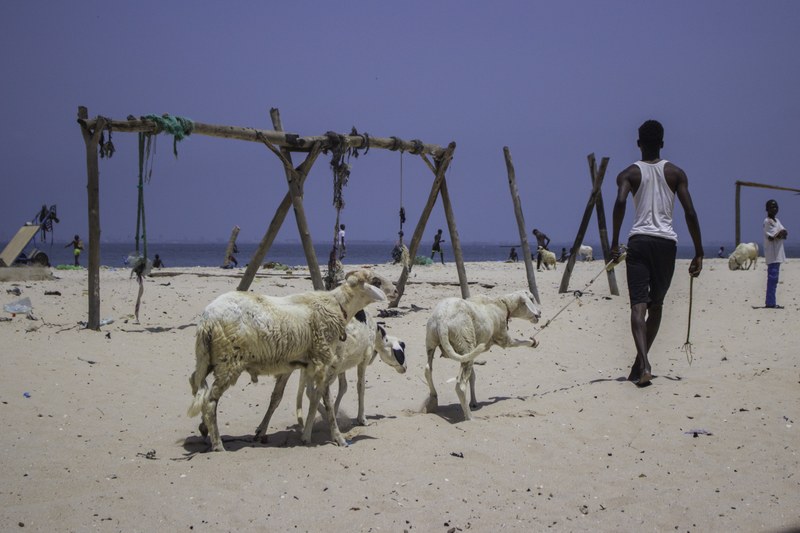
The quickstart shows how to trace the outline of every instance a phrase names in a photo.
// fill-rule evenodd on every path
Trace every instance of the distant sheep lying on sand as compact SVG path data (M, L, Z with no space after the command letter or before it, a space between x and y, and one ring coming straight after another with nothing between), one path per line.
M334 376L331 366L336 360L337 345L344 341L347 322L360 310L370 303L385 300L385 293L377 286L382 281L368 270L358 270L347 275L342 285L330 291L313 291L281 297L274 297L236 291L221 295L207 306L198 324L196 338L196 368L190 379L193 400L188 412L189 416L202 414L201 433L209 436L213 451L224 451L218 428L216 412L218 401L226 390L235 383L242 372L248 372L251 376L287 374L298 368L304 368L315 386L307 418L313 421L321 395L328 410L332 409L328 385ZM335 417L329 417L331 434L339 445L344 445L344 440L336 426ZM302 437L304 443L310 442L312 425L308 423ZM205 380L211 372L216 376L210 390Z
M514 339L509 336L508 323L511 318L521 318L536 323L541 315L529 291L519 291L499 297L475 296L468 299L448 298L438 303L427 323L426 332L427 363L425 373L430 392L425 408L426 412L434 412L438 407L438 396L432 378L432 366L435 350L439 347L442 356L459 362L461 366L456 385L456 391L466 420L472 419L470 406L477 407L475 392L475 374L473 363L476 357L495 345L505 348L523 346L537 347L536 339ZM466 384L469 379L470 387L470 405L466 400Z
M731 254L729 257L729 270L749 270L751 266L756 267L759 249L757 243L752 242L750 243L740 243Z

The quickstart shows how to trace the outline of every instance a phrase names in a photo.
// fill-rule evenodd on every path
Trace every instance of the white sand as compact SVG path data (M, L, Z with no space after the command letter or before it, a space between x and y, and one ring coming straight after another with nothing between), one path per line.
M454 263L415 268L399 308L403 316L385 319L389 332L406 340L410 371L401 376L377 360L368 373L367 427L353 427L357 396L353 384L343 403L339 421L352 445L342 449L330 443L325 425L318 418L312 446L301 446L293 415L296 378L292 378L263 445L249 440L268 403L272 378L251 385L246 374L220 401L219 419L227 453L208 453L196 430L199 420L185 417L191 398L188 378L194 367L194 323L208 301L237 286L236 272L213 269L167 269L147 280L140 325L131 319L138 287L125 270L101 270L101 316L116 320L98 332L79 329L76 322L87 319L86 271L54 271L54 280L0 282L0 302L6 304L19 298L5 291L17 286L33 301L36 322L19 315L0 324L3 370L0 374L1 451L0 528L42 531L329 531L540 531L544 529L590 531L772 531L800 525L800 349L800 262L791 261L783 266L777 297L784 310L752 309L763 303L766 274L762 261L754 271L730 272L724 260L710 259L695 285L691 337L695 357L691 367L681 347L686 339L689 280L686 261L679 261L659 336L650 353L656 380L643 390L624 380L633 359L624 266L616 270L622 296L610 297L605 275L542 332L540 348L492 349L477 368L478 407L473 422L463 422L453 383L457 364L437 357L433 366L441 410L436 415L418 412L428 393L424 378L424 327L432 306L443 297L460 295ZM472 293L500 294L526 287L524 264L470 263L466 267ZM515 336L531 336L573 296L556 294L564 267L536 274L544 317L538 326L512 321ZM279 295L311 289L307 272L288 276L270 274L254 281L255 291ZM599 262L577 263L570 288L581 289L603 266ZM397 280L399 267L378 265L375 271Z

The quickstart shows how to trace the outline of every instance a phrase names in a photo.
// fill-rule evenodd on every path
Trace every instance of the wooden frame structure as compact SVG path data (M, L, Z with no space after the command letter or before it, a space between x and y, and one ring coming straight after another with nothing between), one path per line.
M751 182L737 181L736 180L735 199L735 246L739 245L741 241L740 201L741 189L744 186L787 191L800 193L800 189Z
M469 298L469 290L460 242L445 177L456 146L454 141L444 148L417 140L405 141L396 137L385 138L354 134L350 135L335 135L335 140L330 135L303 137L283 131L279 111L273 108L270 112L274 130L268 130L194 122L192 134L262 143L281 161L289 189L276 211L265 234L242 276L237 290L247 291L282 224L290 207L294 209L296 221L315 290L324 290L324 284L310 234L303 204L303 185L313 165L321 152L330 149L335 141L347 148L377 148L407 152L419 156L434 175L434 180L425 206L413 234L409 248L411 259L415 257L429 217L436 200L441 195L457 268L462 297ZM155 121L129 116L128 120L115 120L101 116L89 120L87 108L81 105L78 109L78 121L86 148L89 237L88 293L89 303L87 328L99 330L100 314L100 288L99 284L100 242L99 166L98 158L99 142L104 130L157 134L162 131ZM389 306L396 307L403 294L410 268L404 265L397 284L398 296ZM296 167L292 161L293 153L305 154L305 159Z
M609 157L603 157L599 169L596 165L595 153L591 153L587 157L592 185L592 190L577 234L571 249L570 255L562 279L559 289L559 293L567 293L572 271L587 228L591 218L592 211L596 209L599 232L605 265L610 259L610 249L607 231L605 214L601 188L609 160ZM614 271L609 269L607 275L611 295L620 295Z

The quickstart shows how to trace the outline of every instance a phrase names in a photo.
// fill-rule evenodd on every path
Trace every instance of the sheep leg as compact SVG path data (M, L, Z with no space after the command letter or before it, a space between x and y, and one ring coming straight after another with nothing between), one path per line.
M211 451L224 451L224 447L219 432L217 421L217 409L218 401L229 386L229 381L216 378L210 392L208 402L204 403L202 410L203 423L206 425L211 444ZM233 383L237 380L233 378Z
M357 376L358 410L357 421L358 425L364 426L367 425L365 417L365 375L368 362L363 362L357 366Z
M304 369L300 371L300 375L297 393L296 398L296 417L298 424L302 427L304 427L304 422L302 410L303 395L306 391L306 387L307 379L306 372ZM308 394L310 395L310 391Z
M321 397L325 387L328 381L327 376L323 376L322 381L314 377L314 384L308 383L306 392L307 392L309 399L308 411L301 439L304 444L310 444L313 427Z
M266 414L255 431L255 435L254 439L263 443L267 443L266 431L269 425L269 422L274 412L280 403L282 399L286 385L292 373L288 373L276 376L275 386L271 395L270 402Z
M467 363L462 363L460 368L456 383L455 390L460 402L464 416L467 421L472 419L471 411L466 399L466 391L467 381L469 380L471 372L471 366Z
M478 406L475 393L475 389L476 373L474 367L472 363L469 364L470 374L469 378L470 392L470 404L469 404L472 409L476 409Z
M338 415L340 403L344 395L347 391L348 387L346 376L344 372L343 372L338 375L338 389L334 407L334 416Z
M429 397L428 397L424 407L424 412L431 413L438 411L438 395L434 386L432 376L432 367L435 350L435 347L431 349L427 349L427 363L425 369L425 375L429 388Z
M331 438L340 446L347 446L347 443L340 431L336 415L336 412L330 389L330 380L327 381L329 382L325 385L322 397L326 409L328 414L328 422Z

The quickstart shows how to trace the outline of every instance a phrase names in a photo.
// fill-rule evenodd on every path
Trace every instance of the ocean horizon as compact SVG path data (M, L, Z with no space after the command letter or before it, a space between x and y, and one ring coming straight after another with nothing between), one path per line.
M147 255L151 260L157 253L167 267L218 267L223 265L227 242L154 242L147 245ZM348 243L344 264L380 264L392 261L391 253L394 243L387 241L353 241ZM465 262L506 261L511 247L516 247L521 258L521 247L512 243L462 242L462 251ZM302 244L298 242L274 242L262 262L275 262L290 266L302 266L307 264ZM126 258L135 254L135 243L111 242L100 242L101 265L111 267L125 267ZM64 248L64 243L49 243L33 242L24 250L29 254L34 248L47 254L52 266L73 264L72 248ZM237 242L238 252L235 256L239 267L244 267L256 251L259 242ZM715 242L704 244L706 258L716 258L721 245L728 254L734 249L732 244ZM321 269L325 268L331 249L331 243L317 244L315 250ZM694 252L692 244L678 243L678 259L692 259ZM551 242L549 249L559 256L562 248L570 249L572 243ZM787 257L800 257L800 245L786 244ZM451 263L455 260L452 249L447 241L443 246L445 262ZM430 257L430 242L423 241L416 255ZM596 260L602 258L601 244L588 242L593 249ZM80 265L88 266L88 245L80 257ZM140 254L144 247L140 241ZM439 261L438 253L435 259Z

